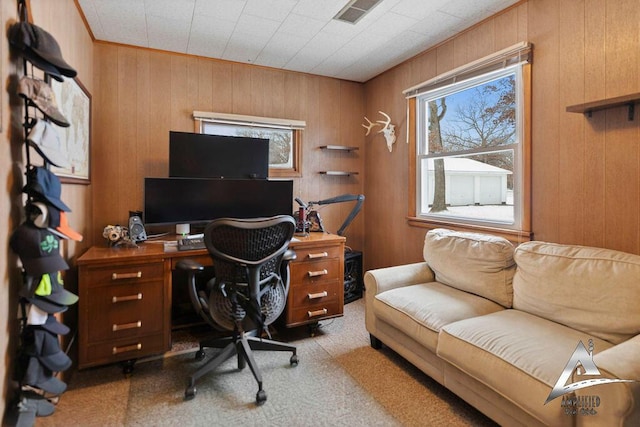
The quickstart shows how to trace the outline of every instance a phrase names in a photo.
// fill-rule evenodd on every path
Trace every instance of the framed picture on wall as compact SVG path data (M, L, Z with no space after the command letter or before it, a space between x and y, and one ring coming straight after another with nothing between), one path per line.
M63 147L67 154L70 166L65 168L54 167L50 168L60 179L64 183L90 184L90 149L91 127L91 95L78 78L68 79L63 82L52 81L52 87L59 110L70 123L70 127L56 127Z

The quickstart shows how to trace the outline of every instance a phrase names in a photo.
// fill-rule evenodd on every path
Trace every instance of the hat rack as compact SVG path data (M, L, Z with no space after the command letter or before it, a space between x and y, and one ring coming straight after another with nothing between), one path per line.
M35 194L30 182L32 169L40 168L46 172L47 178L58 179L50 170L52 164L49 158L37 149L43 160L43 166L33 165L29 139L32 130L40 119L50 122L49 116L39 108L43 105L34 102L19 89L18 94L24 98L24 109L22 142L25 148L25 187L22 191L27 194L24 210L25 220L11 235L11 246L22 262L22 281L19 292L19 340L15 366L14 379L17 383L14 406L16 425L25 426L34 425L36 417L52 415L61 395L67 387L56 374L69 368L72 362L61 347L59 336L68 334L70 329L58 321L56 313L66 311L67 307L77 301L77 296L64 289L61 279L61 271L68 268L59 251L59 238L68 238L50 225L48 212L59 207L52 206L45 189L43 195ZM44 42L29 37L35 29L53 39L48 33L33 24L29 0L17 0L19 20L9 32L10 45L22 59L22 78L37 79L50 87L52 78L46 69L55 69L55 65L40 57L34 62L34 51L26 51ZM45 254L41 249L44 241L56 243L50 248L53 255ZM56 361L65 360L64 364L51 363L54 353ZM40 249L40 258L36 255L34 260L33 251L37 254ZM41 69L42 61L48 66ZM60 299L60 295L64 295L67 299ZM53 263L49 258L56 258ZM73 342L73 335L68 342Z

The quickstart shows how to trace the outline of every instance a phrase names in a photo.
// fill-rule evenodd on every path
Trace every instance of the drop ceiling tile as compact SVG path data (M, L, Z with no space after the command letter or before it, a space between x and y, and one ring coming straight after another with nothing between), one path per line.
M474 2L471 8L467 0L449 0L448 2L438 8L438 10L463 19L468 22L478 22L491 14L486 8L486 5L483 5L479 2Z
M419 22L419 20L402 15L391 12L389 12L379 17L370 27L368 27L365 31L370 34L375 34L391 38L397 36L407 29Z
M335 20L331 20L323 27L322 32L338 35L344 38L350 39L352 38L366 29L364 26L360 26L351 24L341 21Z
M278 29L279 33L295 35L303 38L310 39L316 35L325 25L325 22L320 20L300 15L290 14L284 20Z
M106 38L104 31L103 31L99 16L96 10L94 2L91 0L78 0L81 8L93 35L96 39L103 40Z
M279 22L251 15L242 14L236 23L235 32L256 37L262 39L266 42L277 30L280 24Z
M391 9L392 12L400 14L420 20L421 19L427 18L439 8L452 0L430 0L426 2L423 0L402 0Z
M146 12L147 16L154 16L177 20L190 21L193 16L195 4L195 0L144 0Z
M438 11L436 11L430 16L422 20L410 28L410 30L422 34L427 37L436 36L440 34L449 34L456 33L462 30L466 27L461 19L452 15Z
M205 33L192 33L189 40L187 53L200 56L215 58L222 58L227 44L227 39L216 39Z
M331 55L347 42L343 37L321 32L314 37L304 46L303 50L313 54L322 60Z
M296 0L248 0L243 12L243 14L251 15L282 22L291 11L296 4Z
M246 4L246 0L196 0L194 11L194 16L207 16L235 22L240 16Z
M266 44L267 40L258 38L251 34L246 34L235 31L228 42L223 55L223 59L247 63L253 63Z
M255 64L279 68L283 67L306 45L308 41L307 39L291 35L276 33L269 41L255 60Z
M293 7L292 13L325 21L329 21L331 19L346 5L349 0L325 0L321 1L315 0L299 0L294 8Z
M189 39L190 25L189 21L171 19L155 16L147 16L147 31L149 42L149 47L159 49L183 53L187 51Z
M96 11L100 16L101 26L107 39L114 42L148 47L145 20L145 13L143 0L95 0Z

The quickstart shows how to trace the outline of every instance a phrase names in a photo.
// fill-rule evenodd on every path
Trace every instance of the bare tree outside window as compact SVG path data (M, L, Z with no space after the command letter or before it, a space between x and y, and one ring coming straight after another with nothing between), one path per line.
M518 133L517 74L513 71L500 73L499 77L481 78L472 83L466 82L421 97L424 136L426 141L419 145L425 151L419 154L419 167L421 179L421 214L484 221L495 221L513 224L515 215L514 204L514 173L518 172L515 162L518 148Z

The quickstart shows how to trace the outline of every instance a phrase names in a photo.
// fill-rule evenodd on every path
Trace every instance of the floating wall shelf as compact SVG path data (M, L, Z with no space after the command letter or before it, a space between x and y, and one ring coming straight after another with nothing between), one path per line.
M343 176L358 175L358 172L338 171L320 171L319 174L335 176Z
M616 97L599 100L586 103L573 105L566 107L567 112L587 114L590 118L594 111L596 111L624 106L628 106L628 120L630 121L634 120L635 110L635 105L640 102L640 92L632 94Z
M360 147L351 146L331 145L324 145L326 146L322 146L318 147L321 149L332 150L353 151L360 149L358 148Z

